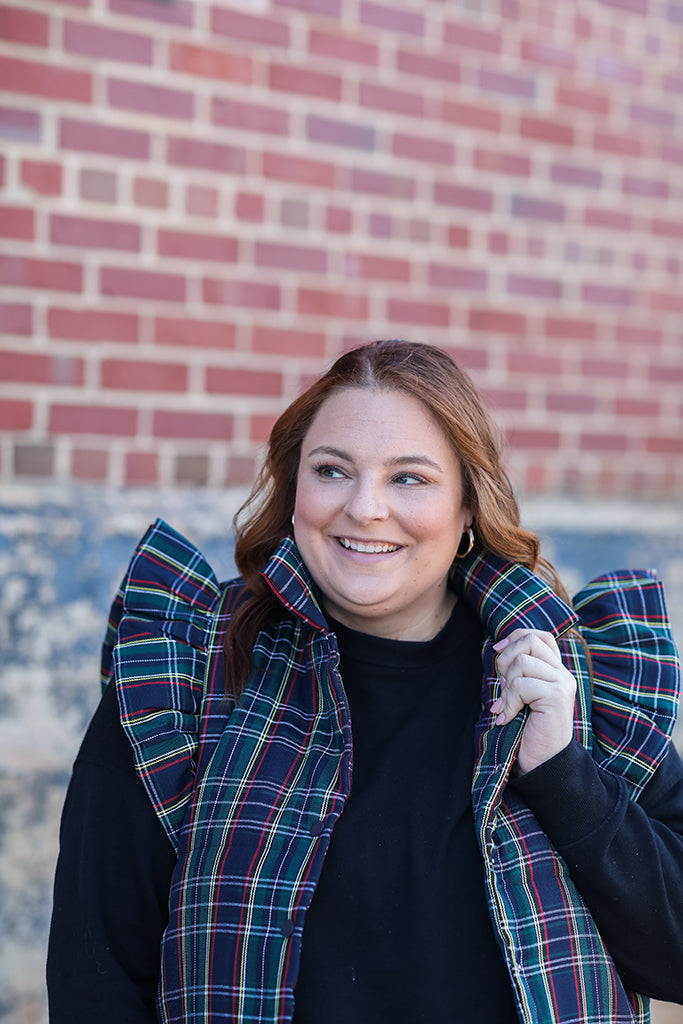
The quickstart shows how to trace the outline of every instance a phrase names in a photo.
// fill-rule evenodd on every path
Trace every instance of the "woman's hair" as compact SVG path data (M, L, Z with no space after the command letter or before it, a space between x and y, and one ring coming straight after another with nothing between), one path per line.
M271 430L265 461L250 495L235 517L235 562L247 588L246 596L232 617L225 636L226 678L229 690L238 696L247 682L256 635L279 604L259 573L291 528L302 442L320 407L330 395L346 388L399 391L416 398L430 411L451 443L461 465L464 504L472 514L476 545L542 573L560 595L567 597L553 567L539 556L540 542L535 534L520 527L517 503L501 463L501 448L497 433L470 378L444 350L425 344L385 339L353 349L339 357L333 365L283 412Z

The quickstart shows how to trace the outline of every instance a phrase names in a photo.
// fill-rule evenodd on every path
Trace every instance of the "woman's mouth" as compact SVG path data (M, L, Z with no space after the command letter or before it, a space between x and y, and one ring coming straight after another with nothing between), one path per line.
M364 553L371 553L376 554L393 552L399 550L401 545L379 542L362 542L339 536L338 540L341 546L348 550Z

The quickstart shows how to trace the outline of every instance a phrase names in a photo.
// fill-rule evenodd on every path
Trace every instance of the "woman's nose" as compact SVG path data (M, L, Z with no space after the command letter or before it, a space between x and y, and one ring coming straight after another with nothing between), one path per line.
M371 481L358 480L355 485L345 505L345 511L354 521L361 523L376 520L384 520L388 514L388 510L380 488Z

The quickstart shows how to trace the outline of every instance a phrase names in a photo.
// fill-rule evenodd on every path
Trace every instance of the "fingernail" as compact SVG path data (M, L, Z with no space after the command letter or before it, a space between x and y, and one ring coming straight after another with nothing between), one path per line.
M493 645L493 649L499 652L503 650L509 643L509 638L503 638Z
M490 706L491 713L496 714L502 709L503 703L502 698L498 697Z

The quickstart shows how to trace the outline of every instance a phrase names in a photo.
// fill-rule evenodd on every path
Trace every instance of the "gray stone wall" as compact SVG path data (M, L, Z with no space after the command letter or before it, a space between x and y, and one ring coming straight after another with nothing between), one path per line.
M230 523L243 492L112 492L95 489L6 488L0 501L0 1024L45 1024L44 962L60 811L73 757L99 696L97 663L109 605L137 540L158 514L200 546L221 579L234 575ZM683 640L683 509L610 505L566 501L526 503L524 520L543 535L547 552L572 590L604 570L626 566L655 567L665 583L679 646Z

